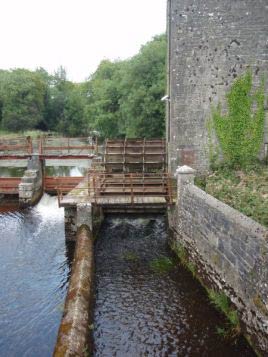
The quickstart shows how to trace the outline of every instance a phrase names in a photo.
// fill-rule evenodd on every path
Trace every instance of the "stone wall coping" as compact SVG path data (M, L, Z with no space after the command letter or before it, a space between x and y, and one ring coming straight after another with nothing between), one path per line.
M186 165L182 165L184 166L179 166L177 167L175 175L188 174L194 175L196 172L196 170Z
M210 195L198 187L194 185L187 185L187 189L194 195L207 202L207 204L223 214L231 221L249 231L257 238L263 239L268 243L268 229L249 217L221 201Z

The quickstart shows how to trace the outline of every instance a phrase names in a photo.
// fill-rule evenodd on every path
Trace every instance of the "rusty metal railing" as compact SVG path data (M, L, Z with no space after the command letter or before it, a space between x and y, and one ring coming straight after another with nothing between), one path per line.
M3 194L18 194L19 190L19 184L21 181L21 177L0 177L0 193Z
M44 179L44 190L49 193L57 193L59 189L63 192L66 193L70 192L70 191L78 185L85 178L82 176L75 177L61 176L45 176Z
M72 155L72 154L77 156L82 155L86 155L94 152L97 153L98 151L98 145L97 138L94 143L89 141L89 137L77 137L73 138L69 137L50 137L44 136L40 138L39 145L39 156L58 155Z
M12 139L4 138L0 138L0 158L4 159L5 158L7 159L11 157L11 155L16 157L17 156L24 156L31 155L33 151L33 145L31 137L18 137L14 138L10 138Z
M79 182L82 184L75 187L72 185L62 187L58 184L58 195L59 203L61 203L64 197L64 194L69 193L69 197L77 198L78 199L82 197L86 198L89 201L97 204L104 198L111 202L119 197L128 197L132 205L137 197L152 198L160 197L164 198L167 204L173 204L176 196L176 188L173 181L167 173L154 174L146 173L131 173L127 174L123 173L118 174L114 174L102 172L89 171L89 175Z

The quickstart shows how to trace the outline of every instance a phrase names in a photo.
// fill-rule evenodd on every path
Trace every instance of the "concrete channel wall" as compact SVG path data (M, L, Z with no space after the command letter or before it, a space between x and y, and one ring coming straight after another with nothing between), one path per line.
M242 329L245 335L249 336L252 343L256 350L265 355L268 349L268 230L256 222L204 192L194 185L194 170L186 166L177 169L178 191L178 199L176 207L169 211L169 223L172 235L171 241L173 248L178 249L182 246L187 253L189 261L196 267L196 273L207 286L216 290L224 292L230 299L238 311Z

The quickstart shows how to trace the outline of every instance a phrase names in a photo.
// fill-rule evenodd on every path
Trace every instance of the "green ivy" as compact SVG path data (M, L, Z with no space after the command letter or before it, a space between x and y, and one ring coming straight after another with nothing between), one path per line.
M223 115L220 104L212 110L213 125L221 147L225 162L234 167L243 167L255 160L259 152L263 140L265 115L264 104L264 79L259 87L252 95L252 74L249 70L245 75L237 79L233 84L227 96L228 114Z

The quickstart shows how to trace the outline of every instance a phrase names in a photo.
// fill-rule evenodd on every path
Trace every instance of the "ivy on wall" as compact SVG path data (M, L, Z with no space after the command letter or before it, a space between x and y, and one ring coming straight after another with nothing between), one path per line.
M243 167L252 162L257 158L263 140L264 130L265 111L264 106L264 80L256 91L252 94L252 74L250 70L247 73L236 80L233 84L229 92L226 96L227 99L228 113L223 116L220 104L212 110L212 124L218 138L223 155L225 163L233 167Z

